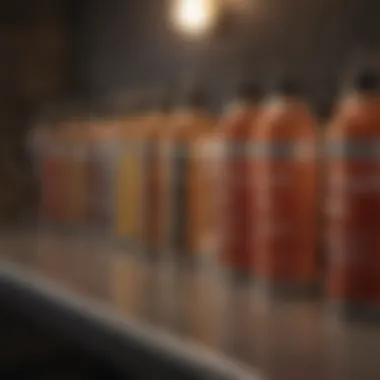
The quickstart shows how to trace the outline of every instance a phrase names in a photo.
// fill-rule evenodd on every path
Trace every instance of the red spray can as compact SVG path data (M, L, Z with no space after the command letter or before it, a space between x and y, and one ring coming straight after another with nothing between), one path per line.
M48 139L48 143L44 145L41 154L40 168L42 196L41 197L41 216L44 221L57 225L57 223L62 223L64 212L64 190L65 186L64 169L64 162L63 145L61 139L61 126L56 126L54 131L50 131Z
M235 274L251 276L254 265L254 254L252 242L252 235L255 229L254 222L254 212L251 181L252 171L252 157L251 153L253 133L259 111L258 102L260 95L259 89L255 85L249 84L244 84L239 89L237 98L225 115L218 130L219 140L219 147L218 152L220 159L220 164L217 175L219 197L218 214L219 231L217 241L222 268Z
M255 135L255 170L254 174L256 189L253 195L256 207L257 226L255 236L255 248L257 257L256 274L267 290L273 290L275 294L292 296L308 294L317 289L316 235L317 225L317 129L316 123L296 83L291 80L284 80L264 104L262 114L259 118Z
M351 90L341 102L328 132L326 145L328 161L327 166L328 186L327 228L328 278L327 288L330 298L341 303L348 316L356 315L380 316L380 239L379 235L380 215L380 76L370 72L362 72L355 80Z

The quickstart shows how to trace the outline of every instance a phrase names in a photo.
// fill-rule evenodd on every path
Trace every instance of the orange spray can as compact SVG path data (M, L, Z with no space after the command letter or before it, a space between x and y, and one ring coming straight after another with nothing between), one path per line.
M102 231L114 235L115 231L116 215L116 194L118 154L120 149L120 124L115 120L97 120L92 123L90 133L91 137L88 150L87 159L87 187L88 191L87 196L87 219L90 225L97 230Z
M59 125L53 127L49 133L48 144L44 144L41 161L41 173L42 189L41 210L42 218L49 223L57 224L62 222L64 214L64 191L65 187L64 168L64 151L61 139L62 127Z
M254 194L257 221L254 241L257 258L255 268L259 281L264 283L266 289L280 295L302 295L315 291L317 282L316 244L318 183L317 167L317 126L306 102L302 96L297 83L291 80L284 80L272 96L264 103L262 113L257 123L255 135L255 190Z
M165 133L161 135L160 148L160 175L159 181L162 187L160 207L165 215L162 230L163 245L181 261L194 258L193 256L198 246L197 242L198 238L196 221L197 205L198 200L197 196L196 171L196 160L194 160L194 142L215 126L214 118L205 111L205 94L198 89L193 89L187 96L184 108L178 110L172 118L169 127Z
M142 123L143 115L132 114L125 118L122 123L120 151L117 160L117 190L116 197L117 203L116 212L116 230L118 238L124 242L122 243L130 249L134 246L138 237L139 201L139 193L141 170L138 158L138 149L137 144L140 140L141 130L140 128Z
M86 202L85 204L86 188L87 150L88 140L87 125L82 121L70 121L67 126L66 137L65 139L67 144L66 165L66 223L69 228L77 229L83 227L86 219Z
M252 179L252 157L251 152L253 135L259 110L258 106L259 90L254 84L243 84L239 90L237 98L232 105L223 119L220 127L217 132L220 145L220 166L217 174L219 198L219 224L218 249L223 269L231 270L233 274L240 274L251 275L254 264L254 255L252 241L252 235L255 229L254 224L254 211L252 193L253 189L251 185Z
M367 315L380 316L380 240L379 236L380 214L380 76L372 72L363 72L356 77L350 92L343 99L340 104L327 134L326 148L327 152L328 199L327 216L328 281L327 286L329 297L344 305L348 315L366 310L371 312Z
M140 163L141 172L140 221L139 236L140 246L147 256L153 258L157 257L159 246L159 234L162 216L159 210L160 193L159 178L159 143L162 130L167 128L167 124L170 124L171 119L170 105L168 99L161 99L161 105L154 109L143 122L139 147Z

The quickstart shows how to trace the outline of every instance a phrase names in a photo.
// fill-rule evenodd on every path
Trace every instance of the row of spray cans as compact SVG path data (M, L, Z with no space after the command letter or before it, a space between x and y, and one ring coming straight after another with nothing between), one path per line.
M316 121L296 83L291 81L280 83L275 92L260 104L257 100L258 91L247 87L241 92L240 103L229 112L218 132L221 136L223 161L220 168L222 201L218 206L219 220L223 226L219 231L219 251L221 260L229 268L247 273L277 293L294 295L314 293L322 284L333 303L342 306L347 315L378 319L380 280L380 241L379 236L380 212L380 146L379 133L380 77L374 72L364 71L356 75L337 107L325 130L321 134Z
M181 107L174 108L172 103L163 98L159 107L134 113L125 118L103 120L91 119L66 121L35 134L35 152L37 173L41 184L41 215L44 220L74 227L78 232L90 226L127 242L128 249L143 252L152 258L161 259L166 256L181 264L190 265L213 259L230 273L252 279L277 293L294 294L314 292L323 283L330 298L355 310L376 311L380 303L380 82L378 74L364 70L356 76L324 132L320 129L301 90L295 81L283 80L268 97L263 97L259 87L249 84L240 85L236 99L219 120L207 112L204 92L198 89L189 91Z

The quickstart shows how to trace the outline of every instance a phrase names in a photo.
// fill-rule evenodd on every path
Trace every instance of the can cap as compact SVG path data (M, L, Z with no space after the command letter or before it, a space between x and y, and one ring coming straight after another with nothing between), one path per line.
M159 92L157 99L157 106L158 110L164 113L169 113L173 110L174 106L174 102L175 94L172 88L167 88Z
M380 76L375 72L371 70L364 70L360 72L359 72L354 79L353 83L353 87L355 91L362 92L380 92Z
M257 83L247 82L242 82L238 87L237 92L237 96L238 100L249 103L254 103L258 101L259 101L262 96L262 92L258 84Z
M193 86L184 91L184 97L184 103L183 101L184 106L192 108L202 108L200 109L206 108L207 104L207 96L206 92L204 88L200 86Z
M274 88L274 92L277 94L287 96L300 96L304 93L301 87L299 82L293 78L288 77L286 78L280 79L277 84Z

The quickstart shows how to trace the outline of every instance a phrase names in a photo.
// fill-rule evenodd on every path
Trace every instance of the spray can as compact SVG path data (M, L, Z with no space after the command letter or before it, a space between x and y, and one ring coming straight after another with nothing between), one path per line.
M54 225L56 226L62 223L64 211L64 179L64 162L63 145L61 139L61 126L57 125L50 130L48 139L49 143L44 145L41 154L41 178L42 186L41 211L42 219L50 225Z
M252 237L255 230L254 224L255 220L252 193L255 189L252 185L253 170L252 161L252 152L254 131L259 110L258 102L260 95L259 89L254 84L244 84L239 87L237 98L229 108L221 123L218 133L220 137L220 160L219 179L220 183L218 191L220 193L219 216L220 225L218 240L220 259L223 268L234 274L248 278L252 278L254 263L254 250Z
M161 105L155 108L146 119L142 128L142 137L139 145L139 149L141 164L141 195L140 202L141 206L139 235L140 247L147 256L153 259L157 259L159 248L159 232L162 219L159 202L160 198L159 173L159 143L162 130L165 129L171 120L171 105L169 99L165 96L160 99Z
M140 235L142 212L142 200L143 196L142 191L143 171L143 167L141 159L141 146L147 126L147 120L151 120L145 106L140 105L123 121L120 153L118 158L117 181L117 235L122 241L124 246L130 250L140 249Z
M87 216L89 224L97 233L102 232L106 235L114 235L116 216L116 196L117 160L120 144L120 132L119 123L115 120L94 120L91 124L90 131L91 137L88 150L87 173Z
M66 224L71 231L80 231L84 226L86 218L86 180L88 137L87 123L78 121L72 121L68 123L66 140L67 148L66 164L67 172L65 188L66 188L67 201L66 208Z
M215 126L215 122L205 109L206 104L204 92L198 89L192 89L186 97L185 106L177 111L168 130L164 143L165 168L166 176L165 180L164 203L166 207L166 219L164 223L166 242L170 252L180 261L186 262L193 260L197 243L195 216L197 208L197 186L194 163L193 149L195 141L204 133L208 132Z
M278 295L303 296L314 294L318 290L317 282L318 272L316 256L317 206L318 193L317 184L317 125L297 83L289 79L281 82L278 87L263 105L263 111L259 118L255 135L255 175L256 190L254 195L257 219L255 239L256 261L256 273L261 283Z
M380 240L379 236L380 214L380 160L380 76L373 71L363 71L356 76L349 91L341 101L327 134L326 145L327 150L328 204L327 231L328 277L327 288L330 299L341 305L347 317L374 318L379 321L380 311Z
M214 118L206 111L206 99L204 91L198 88L194 88L186 93L183 106L174 111L169 121L159 134L158 151L158 215L162 215L159 233L159 248L161 252L159 260L158 271L161 277L158 294L160 307L157 315L160 324L166 325L183 330L191 313L189 308L193 298L189 293L194 283L194 275L202 265L203 260L202 253L198 251L200 231L198 210L202 189L198 172L197 144L200 138L211 131L216 124Z

